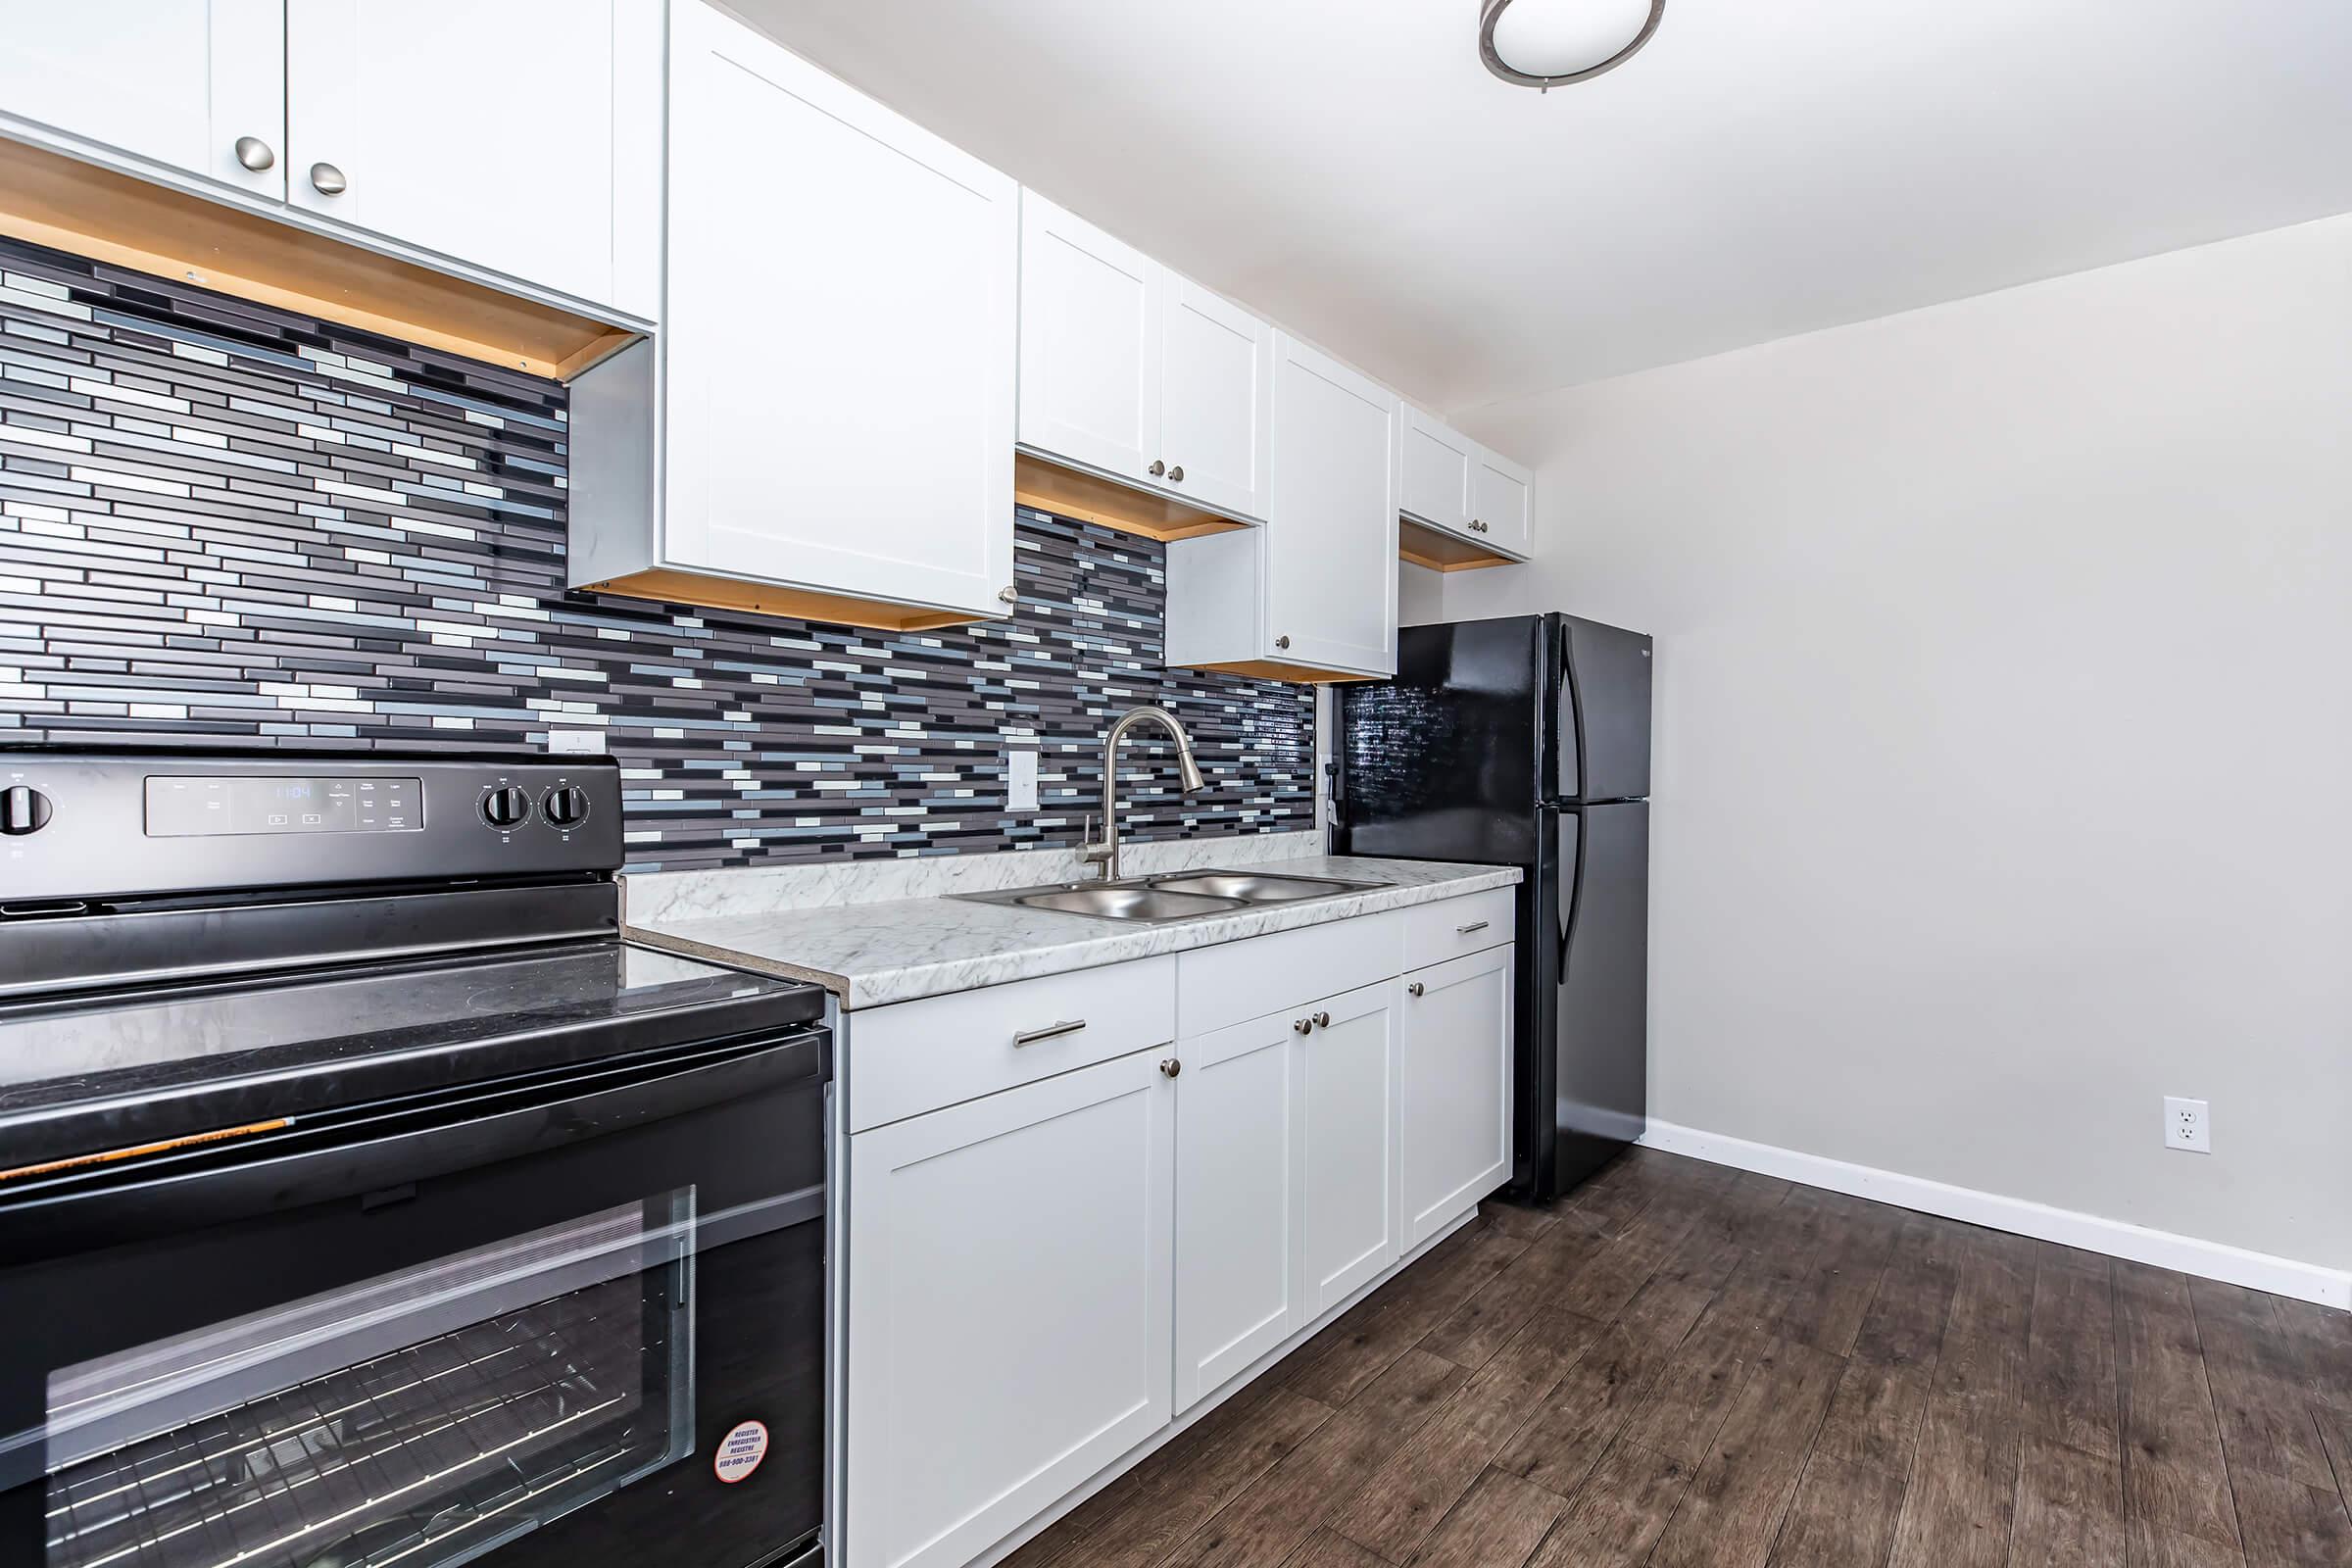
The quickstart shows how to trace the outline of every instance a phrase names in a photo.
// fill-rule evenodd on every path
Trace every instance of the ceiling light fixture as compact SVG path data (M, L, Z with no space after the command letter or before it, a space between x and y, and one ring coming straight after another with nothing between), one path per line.
M1666 0L1481 0L1480 55L1491 72L1508 82L1543 89L1592 78L1625 63L1648 41L1659 25Z

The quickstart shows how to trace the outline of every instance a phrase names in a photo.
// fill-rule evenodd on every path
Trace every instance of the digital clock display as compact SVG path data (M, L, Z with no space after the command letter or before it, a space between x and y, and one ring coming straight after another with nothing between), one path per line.
M414 831L421 828L421 781L415 777L206 776L149 776L145 781L146 834L153 837Z

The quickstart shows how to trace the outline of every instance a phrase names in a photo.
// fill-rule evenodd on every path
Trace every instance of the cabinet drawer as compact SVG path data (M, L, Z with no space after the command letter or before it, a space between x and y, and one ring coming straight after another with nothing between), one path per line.
M1396 976L1400 970L1400 912L1393 911L1235 942L1178 955L1177 989L1180 1031L1187 1039L1297 1005L1300 1001L1329 997ZM1506 903L1503 941L1509 941Z
M1161 956L853 1012L848 1021L849 1130L858 1132L1174 1040L1175 1036L1175 958Z
M1513 942L1517 887L1504 887L1401 910L1405 923L1402 968L1407 970Z

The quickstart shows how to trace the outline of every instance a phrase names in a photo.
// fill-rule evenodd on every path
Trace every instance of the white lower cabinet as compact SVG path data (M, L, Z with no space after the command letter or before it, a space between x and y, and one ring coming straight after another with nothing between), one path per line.
M1180 1042L1174 1054L1183 1063L1177 1097L1177 1230L1175 1251L1175 1403L1179 1413L1283 1342L1306 1321L1301 1225L1303 1166L1303 1059L1295 1022L1303 1015L1283 1012Z
M1507 889L1178 954L850 1014L843 1048L849 1102L845 1439L846 1513L837 1538L845 1568L963 1568L1186 1413L1304 1336L1468 1212L1508 1176L1513 906Z
M1504 945L1434 964L1405 975L1399 1027L1401 1063L1399 1144L1405 1246L1409 1250L1507 1180L1510 1164L1514 946Z
M1147 1051L878 1128L851 1139L847 1460L849 1568L957 1568L1160 1428L1171 1416L1170 1283L1176 1083L1161 1070L1162 1055Z
M1392 982L1363 988L1313 1004L1310 1029L1302 1035L1303 1230L1307 1316L1318 1316L1382 1272L1398 1255L1394 1121L1396 1088L1396 1032Z

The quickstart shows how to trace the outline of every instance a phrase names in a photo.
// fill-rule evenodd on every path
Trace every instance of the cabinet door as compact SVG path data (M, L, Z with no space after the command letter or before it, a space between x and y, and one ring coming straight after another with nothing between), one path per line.
M1162 388L1159 454L1167 462L1166 487L1208 510L1253 519L1267 515L1273 330L1268 323L1180 275L1159 268L1162 295L1160 313Z
M1159 456L1160 383L1155 266L1144 254L1025 189L1019 196L1021 215L1018 435L1022 445L1138 483L1150 482L1147 466Z
M1409 405L1400 407L1399 438L1401 466L1399 511L1430 525L1468 535L1472 510L1472 481L1479 455L1478 444Z
M1264 657L1326 669L1386 676L1395 673L1397 521L1395 446L1397 401L1374 382L1279 332L1276 339L1271 510L1265 531L1266 609Z
M1001 616L1012 580L1012 481L1018 237L1017 187L1009 179L709 7L682 0L673 9L666 374L667 490L665 552L674 564L862 597Z
M853 1136L850 1147L846 1528L847 1568L957 1568L1170 1419L1173 1082L1158 1067L1165 1052L1145 1052Z
M1474 471L1472 514L1479 539L1517 556L1528 555L1532 523L1532 476L1529 469L1482 447L1478 449L1479 461Z
M659 89L659 32L637 36L649 9L623 0L286 0L288 198L305 210L532 284L602 304L615 304L615 138L660 138L659 114L616 119L616 107L639 105ZM652 207L623 217L632 230L656 221Z
M1399 1151L1405 1248L1412 1248L1441 1230L1504 1182L1509 1176L1514 947L1505 945L1435 964L1405 975L1400 1029Z
M1175 1269L1175 1409L1180 1412L1226 1382L1305 1324L1300 1228L1302 1162L1299 1014L1286 1013L1230 1027L1179 1044Z
M1396 1172L1394 1160L1397 1056L1392 980L1310 1004L1313 1027L1301 1037L1299 1090L1303 1110L1302 1244L1305 1263L1305 1312L1310 1319L1335 1305L1386 1268L1398 1254Z
M0 26L0 122L20 121L213 181L281 200L287 190L284 0L74 0L9 6ZM245 136L263 143L272 160L265 171L248 170L236 157L235 146Z

